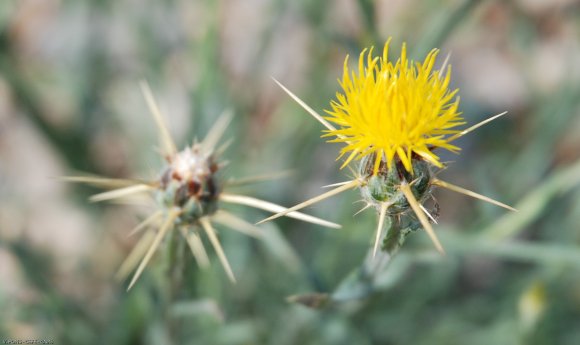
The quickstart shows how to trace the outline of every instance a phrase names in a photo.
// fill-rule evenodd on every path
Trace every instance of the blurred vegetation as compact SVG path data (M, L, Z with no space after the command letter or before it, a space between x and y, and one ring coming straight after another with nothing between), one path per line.
M472 0L393 1L382 0L290 1L271 0L223 1L167 1L9 0L0 2L0 275L0 339L49 339L59 344L580 344L580 123L580 6L573 0L476 1ZM127 232L151 211L148 207L91 204L85 200L95 189L64 185L53 177L81 171L111 177L155 178L163 164L155 149L156 131L137 87L139 79L148 79L168 118L169 127L181 146L203 136L222 110L230 107L236 115L226 135L236 140L225 156L231 161L223 176L236 177L293 169L292 177L242 188L239 192L288 206L318 194L321 186L347 179L335 161L339 146L323 142L320 125L278 88L270 78L280 80L315 109L323 111L336 91L345 55L356 56L364 46L381 46L390 35L396 48L405 40L417 60L435 46L451 56L454 83L460 90L465 118L470 124L507 109L510 114L459 140L462 155L444 154L451 163L442 175L446 179L517 207L516 214L442 190L435 193L442 208L440 222L435 227L449 255L438 256L424 232L414 233L381 276L364 288L364 298L345 298L355 291L349 280L362 264L373 238L377 215L371 210L355 216L357 192L346 193L312 207L307 212L344 225L342 230L329 230L285 218L264 225L268 237L260 241L229 231L219 232L239 282L231 285L213 253L211 270L200 271L183 247L160 251L135 287L126 293L126 283L113 280L114 273L137 240ZM287 302L287 297L301 294L332 294L345 299L318 310ZM184 257L180 288L168 294L172 255ZM241 207L231 209L251 223L266 217L264 212Z

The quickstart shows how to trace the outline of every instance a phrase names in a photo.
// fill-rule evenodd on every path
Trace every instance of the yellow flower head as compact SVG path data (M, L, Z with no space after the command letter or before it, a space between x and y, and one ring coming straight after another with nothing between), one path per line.
M400 160L407 171L412 172L411 158L416 154L438 167L442 167L439 157L432 150L438 147L457 152L459 148L449 143L450 136L459 132L455 128L465 123L458 109L459 99L456 95L459 89L449 90L451 70L450 65L446 71L433 69L439 51L435 48L428 54L423 63L410 61L407 57L405 43L402 47L401 57L393 64L388 58L389 40L384 47L382 57L373 57L373 49L363 51L359 56L358 73L348 68L348 56L345 60L343 77L340 82L343 92L337 92L335 101L330 102L332 109L325 118L339 126L336 130L328 130L324 136L337 136L330 142L343 142L347 144L341 151L339 158L350 152L343 168L354 158L359 158L376 153L373 174L377 173L382 159L390 167L396 156Z

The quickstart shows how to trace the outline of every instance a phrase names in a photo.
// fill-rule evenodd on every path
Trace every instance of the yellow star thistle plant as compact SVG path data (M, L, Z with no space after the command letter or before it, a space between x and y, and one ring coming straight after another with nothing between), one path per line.
M277 218L353 188L359 188L365 205L361 211L371 207L377 210L379 218L373 249L374 256L379 246L384 224L389 224L382 248L391 255L399 248L407 234L416 229L423 228L428 234L437 249L443 253L443 248L430 224L437 222L426 202L431 199L434 187L441 187L492 203L510 210L516 210L507 205L437 178L432 169L444 167L434 150L441 148L457 153L459 149L450 142L505 114L505 111L466 129L457 129L465 123L458 109L459 105L458 89L450 90L451 67L445 61L439 71L434 68L439 50L433 49L422 62L410 61L407 57L405 43L402 48L401 56L395 63L388 60L390 38L386 43L381 57L373 57L373 47L360 53L357 70L349 68L347 56L345 60L343 76L339 82L343 92L337 92L327 116L322 116L277 81L280 87L316 119L327 128L323 137L337 137L329 141L344 143L338 159L348 155L342 166L346 166L356 158L360 161L353 180L327 186L336 188L265 219L257 224Z
M261 233L260 229L222 208L221 203L238 204L273 212L287 211L284 207L265 201L247 196L225 192L228 188L277 177L278 173L235 180L223 180L218 172L226 164L218 161L229 143L216 147L229 124L232 116L224 115L220 117L202 141L186 147L181 151L177 151L175 144L167 129L160 111L147 84L142 82L141 88L159 131L163 157L167 162L157 180L150 181L113 179L91 176L76 176L64 177L64 181L83 183L114 189L109 191L92 196L90 200L96 202L120 199L142 193L149 193L157 202L159 209L134 228L130 234L145 232L119 269L118 278L125 279L131 271L136 270L128 288L133 286L165 238L171 230L177 230L186 242L200 267L205 269L209 264L209 259L200 235L206 234L230 280L235 282L235 277L212 223L217 223L250 236L260 237ZM286 213L289 217L332 228L340 228L340 225L301 213L292 212Z

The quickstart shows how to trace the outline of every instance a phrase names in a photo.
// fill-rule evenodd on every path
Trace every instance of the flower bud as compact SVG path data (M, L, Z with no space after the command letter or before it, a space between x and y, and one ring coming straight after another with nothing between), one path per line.
M182 225L194 225L201 217L211 215L217 211L217 203L221 187L221 181L216 175L219 166L214 160L213 155L202 151L202 145L196 144L178 153L171 159L170 164L162 174L160 187L157 198L162 207L166 209L178 208L180 212L175 222Z

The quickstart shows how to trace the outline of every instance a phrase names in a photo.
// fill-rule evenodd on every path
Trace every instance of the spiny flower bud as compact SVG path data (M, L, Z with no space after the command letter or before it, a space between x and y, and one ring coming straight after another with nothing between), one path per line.
M149 87L146 83L141 83L142 90L159 131L163 157L168 163L158 180L151 181L133 180L120 180L89 176L64 177L67 181L91 184L102 187L114 188L113 190L92 196L91 201L104 201L117 199L143 192L147 192L158 201L159 209L132 230L131 234L145 230L154 230L145 233L119 269L118 277L124 279L128 273L136 268L128 289L133 286L170 230L178 230L189 246L193 255L200 266L204 269L210 263L200 235L205 232L230 280L235 281L234 275L212 223L216 222L227 227L251 236L259 237L261 233L260 229L222 208L221 203L239 204L273 212L286 211L284 207L262 200L242 195L226 193L225 189L230 186L251 183L261 180L270 179L276 175L233 180L221 180L218 173L223 164L217 160L227 146L215 147L230 123L231 116L225 114L220 117L203 140L178 152L173 140L166 127L160 111ZM298 212L290 212L287 216L308 222L339 229L340 225Z

